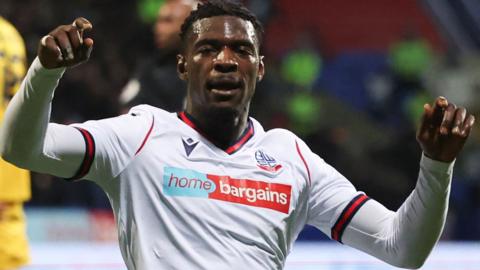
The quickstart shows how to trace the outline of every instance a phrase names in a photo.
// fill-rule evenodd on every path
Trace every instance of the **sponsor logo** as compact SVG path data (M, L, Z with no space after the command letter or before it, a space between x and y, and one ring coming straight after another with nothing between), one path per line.
M255 153L255 158L257 162L257 165L260 169L265 170L271 172L278 172L282 167L282 165L278 164L276 160L272 157L266 154L262 151L258 149Z
M197 145L198 144L198 140L196 143L192 138L188 138L187 140L182 139L183 146L184 146L187 157L188 157Z
M205 198L252 206L257 207L266 208L288 214L290 205L291 190L291 186L285 184L271 183L263 181L247 179L237 179L226 176L222 176L200 173L196 171L176 168L172 167L164 167L163 188L165 194L171 196L181 196Z

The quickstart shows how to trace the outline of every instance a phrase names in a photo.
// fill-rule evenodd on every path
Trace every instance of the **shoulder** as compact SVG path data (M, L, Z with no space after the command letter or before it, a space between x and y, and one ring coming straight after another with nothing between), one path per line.
M296 141L300 140L298 136L293 133L293 132L286 129L280 128L277 128L266 131L265 135L268 139L272 140L272 139L276 141L276 142L293 143Z
M264 129L261 123L254 118L253 117L249 117L253 124L255 131L256 135L261 135L262 138L268 138L268 140L293 140L298 137L292 132L286 129L280 128L276 128L268 130Z
M298 136L290 130L280 128L276 128L266 132L264 139L264 144L271 144L275 148L289 156L290 156L294 153L299 156L303 160L313 158L319 158L323 161L317 154L313 153L309 146Z
M152 117L156 119L157 120L168 120L168 119L173 117L175 114L153 106L145 104L141 104L133 107L129 110L128 114L135 116Z
M304 145L302 140L296 135L292 132L286 129L279 128L275 128L267 131L264 133L259 143L260 143L262 148L268 149L273 152L279 153L283 156L290 157L293 153L297 153L299 145L301 145L303 149Z
M165 110L149 105L143 104L136 106L132 107L128 113L129 115L142 118L154 127L154 129L158 131L161 130L166 131L170 127L178 124L178 117L176 113L169 112Z

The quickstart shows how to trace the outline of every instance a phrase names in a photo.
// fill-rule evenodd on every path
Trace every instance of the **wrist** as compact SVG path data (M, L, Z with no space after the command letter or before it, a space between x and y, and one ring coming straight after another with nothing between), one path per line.
M53 68L48 68L43 65L40 60L38 56L34 59L32 65L38 75L39 74L54 76L62 76L66 68L65 67Z

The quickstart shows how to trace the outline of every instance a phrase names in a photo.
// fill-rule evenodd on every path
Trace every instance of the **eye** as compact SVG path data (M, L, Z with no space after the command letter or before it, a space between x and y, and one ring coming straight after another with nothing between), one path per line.
M216 51L216 50L213 46L209 45L206 45L199 47L197 50L198 53L204 54L208 54L215 53Z
M247 46L239 46L236 48L236 52L241 55L244 56L249 56L254 55L254 50L251 48Z

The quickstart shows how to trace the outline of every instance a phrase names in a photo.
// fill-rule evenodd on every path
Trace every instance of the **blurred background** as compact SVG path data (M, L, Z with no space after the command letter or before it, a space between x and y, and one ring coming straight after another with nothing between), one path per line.
M356 1L286 0L249 0L243 1L263 22L266 30L263 51L266 63L266 78L258 85L251 114L267 128L281 127L291 129L306 141L313 150L347 177L355 186L395 211L415 186L421 152L415 140L415 132L424 104L441 94L459 106L464 106L480 120L480 2L476 0L409 0L395 1L373 0ZM147 60L160 53L153 32L158 10L165 0L73 0L69 1L39 0L1 0L0 14L14 24L25 40L29 64L34 60L39 39L58 25L72 22L79 15L93 22L94 30L90 35L96 43L90 61L67 72L58 87L53 105L52 120L59 123L70 123L115 116L126 110L121 95ZM116 241L113 218L107 198L98 187L87 181L72 183L47 175L32 173L32 198L26 205L31 241L69 241L86 240L103 242ZM480 124L476 127L456 164L447 224L442 240L480 241ZM300 240L320 240L327 239L319 231L307 227ZM173 95L183 97L180 90Z

